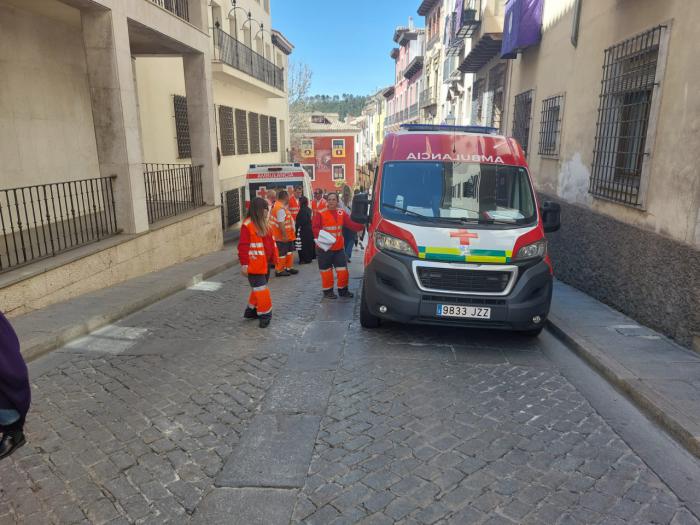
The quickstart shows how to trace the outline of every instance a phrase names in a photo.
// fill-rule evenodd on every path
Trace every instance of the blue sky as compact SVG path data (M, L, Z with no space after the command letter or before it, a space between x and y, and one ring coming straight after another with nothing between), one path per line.
M393 61L388 55L394 44L392 38L395 26L407 24L408 17L412 15L417 26L422 27L425 19L415 12L421 0L271 0L272 26L282 32L296 46L290 59L308 64L313 73L311 94L326 94L330 95L346 93L365 95L393 83Z

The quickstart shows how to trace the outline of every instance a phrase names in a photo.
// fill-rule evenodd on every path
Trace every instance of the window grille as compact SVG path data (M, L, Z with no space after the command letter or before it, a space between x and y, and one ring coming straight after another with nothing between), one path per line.
M563 109L564 95L557 95L544 99L542 103L541 120L539 136L539 155L557 156L559 153L561 126L561 121Z
M654 93L656 72L660 42L664 26L658 26L651 30L624 41L605 50L602 81L589 192L594 195L631 205L640 205L640 185L651 102Z
M226 226L228 227L238 223L241 219L241 206L240 189L234 189L226 192L225 191L226 213L227 211L226 222Z
M220 129L221 155L226 156L235 155L234 127L233 120L233 110L231 107L223 106L219 106L219 123Z
M482 123L483 104L483 95L485 80L481 79L474 82L472 94L472 110L471 114L472 124L479 125Z
M503 108L505 81L505 66L501 64L489 70L489 83L488 87L489 99L487 121L487 125L494 127L500 130L502 123Z
M278 145L277 124L277 120L274 116L269 118L270 135L270 152L278 152Z
M260 143L259 120L259 115L253 112L249 112L248 125L250 148L250 153L255 154L260 153Z
M238 154L249 154L247 124L246 112L244 110L236 109L235 112L236 142L237 150Z
M528 151L531 122L532 102L533 90L528 90L515 96L514 103L514 111L512 135L520 144L526 155Z
M191 146L187 113L187 101L185 96L175 95L173 97L177 147L178 153L178 158L191 158Z
M261 153L270 153L270 146L269 123L269 117L265 115L260 115L260 126L261 148Z

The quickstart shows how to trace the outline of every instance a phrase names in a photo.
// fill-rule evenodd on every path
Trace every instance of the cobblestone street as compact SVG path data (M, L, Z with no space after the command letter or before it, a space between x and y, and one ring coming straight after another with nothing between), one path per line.
M308 264L297 277L271 280L275 315L268 331L240 318L249 287L236 267L77 341L31 364L34 404L27 423L28 444L0 466L0 524L13 523L290 523L607 523L699 524L700 479L684 480L694 500L670 487L608 422L542 349L542 339L444 328L388 325L372 331L362 329L357 320L358 301L319 302L317 266ZM361 267L353 267L351 285L357 292Z

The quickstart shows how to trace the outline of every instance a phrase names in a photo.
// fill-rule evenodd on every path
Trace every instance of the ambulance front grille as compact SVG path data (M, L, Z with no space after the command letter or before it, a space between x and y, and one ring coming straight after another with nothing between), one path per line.
M424 266L418 266L417 275L423 288L434 290L442 290L450 292L501 294L506 290L513 275L511 271L491 271L447 268Z

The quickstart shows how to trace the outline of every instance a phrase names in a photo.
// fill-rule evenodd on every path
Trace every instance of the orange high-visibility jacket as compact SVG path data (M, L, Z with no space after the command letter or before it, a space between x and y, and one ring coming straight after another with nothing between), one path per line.
M287 236L287 241L295 241L295 230L292 216L289 210L284 206L282 202L277 201L272 209L271 215L271 219L273 226L273 236L276 241L283 241L282 231L277 220L278 214L281 209L285 214L284 222L284 226Z
M339 209L332 211L327 209L315 215L312 225L315 239L318 237L320 230L324 230L336 237L335 243L331 246L330 251L340 250L344 248L344 239L342 233L342 228L345 227L354 231L362 231L363 227L361 224L353 222L348 214Z
M268 264L274 260L276 255L276 247L270 235L263 237L259 235L252 221L248 218L244 222L242 226L238 249L240 264L248 266L248 273L252 275L264 275L268 273Z
M293 219L296 220L296 218L298 214L300 209L300 205L298 200L294 194L291 194L289 198L289 203L288 207L289 211L291 214Z
M320 200L312 199L311 203L311 207L313 215L314 216L315 216L319 213L326 210L327 208L327 203L326 199L322 198Z

